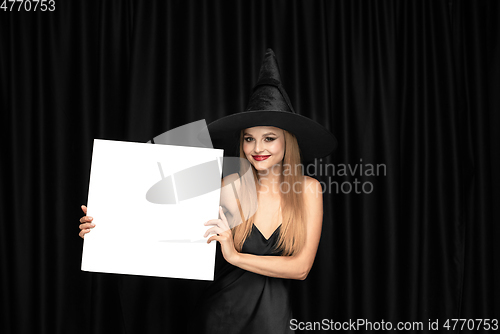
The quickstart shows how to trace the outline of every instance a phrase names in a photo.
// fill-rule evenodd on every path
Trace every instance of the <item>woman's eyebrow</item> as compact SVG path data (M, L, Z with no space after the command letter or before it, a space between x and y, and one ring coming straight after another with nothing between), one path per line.
M272 132L269 132L264 134L261 136L275 135L276 135L276 134ZM243 135L245 136L246 135L252 136L252 135L248 133L244 133Z

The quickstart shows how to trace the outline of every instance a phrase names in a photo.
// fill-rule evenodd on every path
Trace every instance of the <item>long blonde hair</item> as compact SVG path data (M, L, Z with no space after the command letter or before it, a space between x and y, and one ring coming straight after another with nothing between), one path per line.
M285 151L282 163L282 171L280 176L281 215L282 221L279 235L275 250L282 252L282 255L288 256L296 254L300 252L305 244L306 234L305 210L303 196L303 185L304 177L301 163L300 152L296 137L290 132L283 130L285 142ZM254 222L255 214L249 216L248 212L245 212L245 207L252 207L253 204L247 205L241 205L241 203L248 203L255 200L247 196L249 192L244 190L246 186L243 179L239 179L242 180L238 207L239 207L242 223L236 226L232 229L235 248L241 252L244 242L250 234ZM240 136L240 158L247 159L243 149L244 131L242 130ZM251 166L255 183L258 188L258 175L252 164ZM283 184L289 185L284 189L281 188ZM240 170L240 175L244 175L244 171ZM257 197L259 193L257 190Z

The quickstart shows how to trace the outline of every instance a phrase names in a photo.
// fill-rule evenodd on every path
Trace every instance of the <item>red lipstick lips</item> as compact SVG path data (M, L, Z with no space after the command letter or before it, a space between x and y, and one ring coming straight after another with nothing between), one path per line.
M252 157L257 161L261 161L265 160L271 156L269 155L253 155Z

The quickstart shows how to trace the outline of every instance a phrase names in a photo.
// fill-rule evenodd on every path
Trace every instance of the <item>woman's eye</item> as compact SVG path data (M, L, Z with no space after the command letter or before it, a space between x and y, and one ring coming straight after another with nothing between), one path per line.
M271 137L267 137L263 139L267 142L269 142L274 141L276 138ZM251 137L247 137L243 139L245 140L243 141L250 142L254 140L255 139Z

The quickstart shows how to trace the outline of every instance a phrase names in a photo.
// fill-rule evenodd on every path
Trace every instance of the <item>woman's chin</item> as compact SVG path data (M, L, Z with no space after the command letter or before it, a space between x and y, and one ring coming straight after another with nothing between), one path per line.
M255 161L255 160L251 162L254 167L257 171L264 171L270 168L272 166L265 161Z
M264 166L261 164L254 164L254 166L256 170L261 172L265 171L269 169L269 166Z
M274 163L273 165L272 161L254 161L252 163L255 169L260 172L273 172L275 173L280 170L280 164L278 163Z

